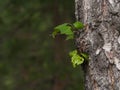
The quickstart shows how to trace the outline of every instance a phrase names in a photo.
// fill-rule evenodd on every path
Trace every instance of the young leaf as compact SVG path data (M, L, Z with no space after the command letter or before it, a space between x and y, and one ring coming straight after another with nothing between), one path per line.
M77 54L77 50L74 50L69 53L69 54L72 58L72 56Z
M54 30L59 30L64 29L64 26L65 28L68 24L69 23L66 23L59 25L54 28Z
M66 40L71 39L73 39L74 34L73 33L70 26L68 26L68 23L63 23L65 24L58 25L58 26L54 28L54 32L52 33L53 39L57 34L58 33L60 32L60 34L65 34L67 36L66 39Z
M59 30L61 34L69 35L74 33L71 31L71 27L69 26L65 26L59 29Z
M78 21L74 23L73 22L73 26L77 29L83 29L84 28L84 24Z
M69 54L71 57L71 61L73 65L73 67L76 67L76 65L79 65L83 63L84 62L84 58L79 55L78 56L77 50L75 50L69 53Z
M58 32L59 34L60 30L66 26L67 26L67 23L65 23L60 25L59 25L54 28L54 33L53 31L52 36L54 39L57 34Z
M73 39L74 38L74 34L69 34L68 36L67 34L66 40Z
M73 62L73 67L76 67L76 65L79 65L83 63L84 59L85 58L83 58L76 54L77 55L73 55L71 59L72 64Z
M52 32L52 36L54 39L57 34L58 32L59 34L59 30L54 30L53 34Z

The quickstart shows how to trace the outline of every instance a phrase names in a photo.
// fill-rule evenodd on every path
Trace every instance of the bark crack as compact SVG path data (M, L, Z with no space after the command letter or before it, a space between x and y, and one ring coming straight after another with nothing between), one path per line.
M90 57L88 58L90 59L88 64L87 65L86 63L84 67L86 71L85 72L86 77L85 82L86 80L85 90L120 90L120 4L120 0L75 0L77 1L76 6L77 4L77 15L78 20L82 19L85 25L87 25L86 30L81 33L76 39L78 50L84 52L88 53ZM80 8L80 6L81 4L82 8ZM82 12L82 15L79 14Z

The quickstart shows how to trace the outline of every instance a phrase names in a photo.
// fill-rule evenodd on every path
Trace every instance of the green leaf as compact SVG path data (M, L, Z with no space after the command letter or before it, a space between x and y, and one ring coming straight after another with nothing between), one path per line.
M78 50L75 50L69 53L69 54L71 57L71 61L73 65L73 67L76 67L76 65L79 65L83 63L84 62L84 58L79 55L77 51Z
M78 55L74 55L73 57L72 55L71 62L73 63L73 67L76 67L76 65L79 65L83 63L84 59L85 58L83 58Z
M61 34L63 34L68 35L73 34L73 33L70 26L65 26L59 29Z
M68 25L70 23L63 23L65 24L61 24L55 27L54 29L62 29L63 27Z
M72 56L77 54L77 50L74 50L69 53L69 54L72 58Z
M54 39L57 34L58 32L59 34L59 30L54 30L53 34L52 32L52 36Z
M73 23L73 26L77 29L83 29L84 28L84 24L82 22L76 21L78 22Z
M59 25L54 28L54 32L52 34L53 38L58 34L56 33L65 34L67 36L66 39L66 40L71 39L73 39L74 35L72 31L70 26L68 26L68 23L64 23L64 24Z
M74 38L74 34L69 34L71 35L67 35L66 40L73 39Z

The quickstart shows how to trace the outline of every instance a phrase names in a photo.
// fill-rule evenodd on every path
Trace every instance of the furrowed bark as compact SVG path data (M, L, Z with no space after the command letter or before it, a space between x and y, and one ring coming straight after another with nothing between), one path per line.
M79 29L79 34L76 35L76 44L79 52L85 52L89 54L89 62L83 68L85 72L85 90L120 90L120 0L75 0L76 10L75 14L78 21L82 21L85 25L86 26L84 30L80 31Z

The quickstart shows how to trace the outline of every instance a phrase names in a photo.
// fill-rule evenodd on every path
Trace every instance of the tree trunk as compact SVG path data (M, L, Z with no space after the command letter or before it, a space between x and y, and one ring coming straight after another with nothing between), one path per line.
M85 52L89 54L89 59L88 63L85 63L83 67L83 68L85 72L85 90L120 90L120 0L75 0L76 8L76 12L75 12L77 20L80 21L81 21L85 24L85 28L84 30L80 30L78 35L76 35L76 41L77 47L79 52Z

